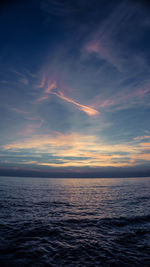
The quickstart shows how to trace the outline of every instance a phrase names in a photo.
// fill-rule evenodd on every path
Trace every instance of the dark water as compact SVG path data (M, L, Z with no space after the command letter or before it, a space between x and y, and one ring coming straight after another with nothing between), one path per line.
M0 266L106 266L150 266L150 178L106 179L53 179L31 178L12 178L0 177Z

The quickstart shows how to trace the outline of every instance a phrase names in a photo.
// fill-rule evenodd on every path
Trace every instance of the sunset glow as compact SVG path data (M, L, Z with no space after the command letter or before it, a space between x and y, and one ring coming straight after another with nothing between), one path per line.
M48 0L34 1L29 5L23 1L3 9L1 18L4 31L1 46L2 55L0 65L1 74L0 79L1 90L0 107L1 132L0 145L0 171L7 173L7 169L26 172L35 171L39 172L46 171L48 178L52 170L61 174L61 170L74 175L81 172L101 174L101 170L105 169L106 176L110 168L115 168L116 176L119 170L128 172L132 169L136 177L139 171L149 173L150 155L150 111L149 38L150 25L148 11L143 3L139 1L127 1L104 3L97 1L72 1ZM8 26L7 17L10 17L11 22Z

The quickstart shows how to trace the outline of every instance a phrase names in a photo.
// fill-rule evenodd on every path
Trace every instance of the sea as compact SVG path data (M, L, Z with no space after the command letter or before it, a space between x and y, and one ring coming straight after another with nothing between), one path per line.
M150 178L132 178L76 179L58 178L52 179L44 178L0 177L0 266L37 266L54 266L63 267L106 266L150 266Z

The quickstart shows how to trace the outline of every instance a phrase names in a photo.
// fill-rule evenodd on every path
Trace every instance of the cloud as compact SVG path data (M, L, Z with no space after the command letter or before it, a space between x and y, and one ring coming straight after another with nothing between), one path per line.
M38 85L36 86L39 88L43 88L45 84L46 80L46 76L44 74L41 81L42 82Z
M49 79L47 82L46 76L43 76L40 86L43 90L43 94L38 98L36 99L35 103L41 102L46 100L48 99L50 94L53 95L55 95L61 99L76 106L78 110L82 111L88 115L91 116L95 116L99 114L100 114L100 112L92 107L80 104L74 100L64 95L61 88L59 88L58 83L56 80ZM44 86L46 82L47 84L48 85ZM65 86L61 86L64 88L65 88ZM56 89L56 93L55 91L52 91Z
M50 94L52 90L57 88L56 81L52 82L48 81L48 84L45 90L45 94Z
M105 4L105 1L41 0L42 10L37 6L34 23L26 17L21 28L23 30L24 42L13 43L14 53L10 56L12 42L4 47L4 53L3 57L7 59L13 70L17 67L19 71L7 72L7 66L0 65L1 69L0 75L2 79L1 90L1 102L0 106L1 126L0 138L2 151L12 154L12 164L15 160L13 153L20 151L26 154L42 155L42 161L30 158L23 163L37 166L58 167L70 167L129 166L149 163L149 134L144 131L149 128L148 119L148 111L150 87L149 72L149 26L145 24L148 15L131 1L116 1ZM32 28L24 32L24 25L29 22ZM23 66L30 66L30 70L25 70ZM15 28L17 24L18 18L14 23ZM40 30L34 31L34 27ZM25 57L27 52L29 56ZM61 133L51 131L60 131Z
M50 97L47 95L43 95L39 97L39 99L38 97L34 103L36 103L44 101L48 99Z
M11 108L9 109L17 113L26 115L31 114L31 112L22 110L17 108Z
M136 155L131 155L130 159L131 157L131 163L134 163L138 160L150 161L150 153L141 154L143 153Z
M54 94L59 97L59 98L64 100L69 103L72 103L74 105L80 110L84 112L90 116L94 116L100 114L100 112L93 108L88 106L82 105L75 101L65 96L64 95L63 93L59 91L58 93L54 92L56 93L52 93Z
M86 135L75 133L62 134L62 133L55 132L55 134L47 135L33 135L33 137L29 137L17 142L7 144L2 147L4 151L23 151L24 155L26 150L36 154L44 155L46 152L46 157L47 163L44 158L42 161L36 161L35 164L43 166L51 166L56 167L63 166L67 167L72 166L76 167L81 166L97 167L104 166L113 166L117 167L126 166L133 166L140 165L144 161L150 161L150 143L137 143L133 140L130 142L126 142L119 144L108 144L101 141L94 135Z
M145 139L150 139L150 136L139 136L134 138L135 141L139 141Z
M24 85L28 85L29 84L29 80L25 72L23 73L24 72L20 72L18 71L13 69L12 72L18 76L20 78L17 78L18 83L20 83Z
M41 102L47 100L49 98L49 94L51 94L51 91L57 87L55 79L54 81L52 81L47 79L46 75L43 75L41 82L38 86L37 84L37 88L39 88L43 89L42 91L42 95L35 100L35 103Z
M149 150L150 148L150 142L144 142L143 144L143 142L139 144L143 147L144 147L145 150Z
M116 8L114 8L114 12L107 18L106 18L97 31L95 31L94 35L93 33L85 45L84 50L85 52L89 53L93 53L97 54L97 56L106 61L115 67L118 71L122 71L124 67L125 66L123 66L126 60L125 54L122 53L121 50L120 44L117 44L117 50L115 47L115 38L118 34L124 27L128 22L134 12L134 10L131 6L126 3L122 3Z
M132 106L134 106L140 104L146 105L146 101L145 97L148 96L148 95L150 91L150 86L146 84L147 85L143 85L143 88L136 88L126 87L122 88L121 86L120 91L118 87L115 93L107 98L101 94L97 95L93 101L93 105L97 108L101 108L100 109L112 107L114 109L120 109L129 108ZM147 104L149 103L148 101Z

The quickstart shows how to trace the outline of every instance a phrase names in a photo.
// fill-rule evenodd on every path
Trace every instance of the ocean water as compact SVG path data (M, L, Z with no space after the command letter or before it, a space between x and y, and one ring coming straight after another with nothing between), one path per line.
M82 266L150 266L150 178L98 179L56 179L34 178L20 178L0 177L0 266Z

